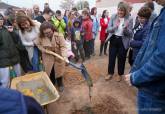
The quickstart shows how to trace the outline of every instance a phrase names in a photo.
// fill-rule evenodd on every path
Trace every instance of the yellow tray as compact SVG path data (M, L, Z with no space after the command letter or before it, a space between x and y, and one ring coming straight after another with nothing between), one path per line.
M21 82L28 82L39 79L40 81L41 79L44 83L46 88L49 89L54 96L54 99L53 99L46 101L45 101L41 103L42 102L38 101L40 100L34 97L42 106L49 104L58 100L60 96L59 96L58 92L50 80L48 76L45 72L36 72L38 73L26 74L26 75L14 78L11 83L11 89L14 89L19 91L21 90L18 90L17 85L18 84Z

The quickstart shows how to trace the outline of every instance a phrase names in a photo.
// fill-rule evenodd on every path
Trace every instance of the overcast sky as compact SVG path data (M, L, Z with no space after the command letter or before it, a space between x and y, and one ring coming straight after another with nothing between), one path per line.
M33 4L38 4L40 7L42 11L43 7L43 6L45 2L49 2L51 8L55 10L58 9L59 9L59 5L60 5L62 0L1 0L9 4L14 5L19 7L23 7L32 8ZM90 8L91 7L95 5L95 0L88 0L90 4ZM75 0L76 2L80 0Z

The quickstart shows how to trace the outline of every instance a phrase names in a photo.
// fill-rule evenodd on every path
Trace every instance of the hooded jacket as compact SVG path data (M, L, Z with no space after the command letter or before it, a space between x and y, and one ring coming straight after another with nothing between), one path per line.
M0 28L0 68L4 68L10 66L12 66L19 63L20 62L19 53L13 40L13 38L11 34L13 33L11 31L11 33L4 27L3 26L1 30Z

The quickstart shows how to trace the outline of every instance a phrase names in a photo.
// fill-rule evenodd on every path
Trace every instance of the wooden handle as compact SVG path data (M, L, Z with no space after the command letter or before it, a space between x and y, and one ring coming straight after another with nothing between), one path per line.
M68 60L56 53L49 50L46 50L46 53L53 55L62 60L66 62L67 63L69 63L69 60Z

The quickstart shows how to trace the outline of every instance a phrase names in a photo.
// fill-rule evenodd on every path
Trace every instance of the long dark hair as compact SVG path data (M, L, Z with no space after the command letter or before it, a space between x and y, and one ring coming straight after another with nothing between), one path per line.
M67 16L66 14L67 14L68 11L69 13L69 10L65 10L64 16Z
M30 25L30 26L34 27L35 25L30 17L29 17L25 15L21 14L22 15L17 15L16 21L17 21L18 26L23 34L25 30L23 30L25 29L21 27L21 24L27 21L29 21Z
M95 7L94 6L91 10L91 15L94 15L94 11L98 9Z
M105 18L105 13L106 15L107 10L104 10L102 14L102 18Z

